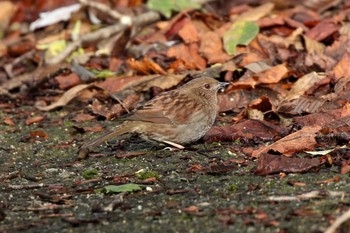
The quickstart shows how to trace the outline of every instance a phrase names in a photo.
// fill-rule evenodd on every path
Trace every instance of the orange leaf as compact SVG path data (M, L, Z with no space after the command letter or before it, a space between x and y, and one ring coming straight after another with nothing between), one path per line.
M180 44L172 47L168 50L167 55L169 57L174 57L178 59L185 65L184 69L197 69L204 70L206 66L206 61L199 55L198 50L198 46L196 43L192 43L187 46L183 44Z
M8 125L13 126L15 126L16 125L13 120L9 117L4 117L3 122Z
M43 120L45 118L42 116L38 116L30 118L29 118L25 120L25 124L28 125L32 124L37 123Z

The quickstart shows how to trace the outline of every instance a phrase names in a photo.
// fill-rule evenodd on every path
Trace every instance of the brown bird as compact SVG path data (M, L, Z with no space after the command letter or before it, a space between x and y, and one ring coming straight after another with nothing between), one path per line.
M88 152L88 149L98 145L108 140L123 134L130 133L137 133L144 139L149 140L149 139L168 144L180 148L184 147L178 144L187 144L198 140L204 136L207 131L211 128L215 120L217 112L217 94L218 90L229 84L224 82L220 82L212 78L198 78L188 82L179 88L174 90L162 93L134 110L130 116L126 118L126 121L120 125L113 131L106 134L96 139L87 142L82 145L79 153L83 154Z

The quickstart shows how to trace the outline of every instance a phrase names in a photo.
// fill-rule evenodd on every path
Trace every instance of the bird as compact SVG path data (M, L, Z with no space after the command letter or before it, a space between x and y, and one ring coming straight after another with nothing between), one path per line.
M167 144L183 150L185 144L189 144L198 140L203 137L212 126L216 118L217 110L218 106L217 101L217 92L229 84L226 82L220 82L214 78L206 77L194 78L177 89L161 93L144 104L134 109L124 122L118 126L112 131L98 138L84 143L80 148L79 157L85 157L85 154L92 148L101 144L106 141L124 134L133 133L139 134L143 140L151 140Z

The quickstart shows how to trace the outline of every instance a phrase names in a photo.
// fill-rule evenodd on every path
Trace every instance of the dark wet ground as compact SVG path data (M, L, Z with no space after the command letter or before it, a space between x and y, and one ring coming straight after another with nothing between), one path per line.
M256 162L241 153L240 145L236 143L206 144L200 142L183 151L169 151L149 144L133 137L111 145L102 147L85 160L76 161L76 153L79 143L91 135L87 133L81 135L74 126L94 125L96 123L73 123L66 120L67 112L62 111L47 114L45 120L39 123L27 126L19 118L16 126L0 125L0 132L0 232L237 232L322 232L342 213L349 208L350 179L348 174L340 175L337 168L323 167L320 171L313 173L266 176L255 176L253 172ZM142 185L142 191L129 193L103 194L100 190L107 185L135 183ZM336 182L320 182L337 176ZM45 132L48 138L39 133L33 135L34 131ZM1 112L0 117L13 116ZM147 173L159 178L147 177ZM342 229L350 229L347 224Z

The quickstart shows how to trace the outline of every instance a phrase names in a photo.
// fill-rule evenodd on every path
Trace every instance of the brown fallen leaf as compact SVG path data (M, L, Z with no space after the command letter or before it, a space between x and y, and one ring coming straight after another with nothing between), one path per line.
M257 213L254 214L255 219L262 220L267 220L268 218L268 217L267 213L261 210L257 210Z
M306 31L306 36L312 39L317 41L321 41L327 37L331 35L339 30L339 26L330 20L323 20L309 31L307 33Z
M191 192L194 190L188 189L175 189L177 190L172 189L170 190L169 190L165 193L168 195L173 195L186 193Z
M37 106L35 107L42 111L49 111L59 107L65 106L66 104L79 95L79 92L89 87L90 85L85 84L81 84L72 88L67 91L55 102L47 106Z
M325 51L325 55L331 57L337 61L339 61L344 54L347 50L345 49L348 48L350 45L350 35L347 34L349 33L345 33L345 35L342 35L334 41L332 45L326 47Z
M341 174L346 174L350 172L350 162L349 160L347 161L342 161L340 171Z
M301 187L306 186L306 183L298 181L292 180L288 180L287 182L288 184L293 186L297 186Z
M125 113L129 112L136 108L141 98L137 95L128 95L121 103L113 104L114 105L109 105L100 101L96 99L92 102L92 109L93 113L104 117L109 120L116 117L120 116Z
M276 15L275 17L265 17L260 19L256 22L260 29L261 28L266 28L276 26L281 26L285 24L285 22L284 17Z
M312 87L317 83L326 78L327 78L326 74L322 74L314 72L312 72L310 73L305 75L297 80L288 94L284 99L286 101L293 100L291 99L296 99L300 96L304 94L308 89Z
M206 67L206 61L200 55L198 49L198 44L196 43L192 43L187 45L182 44L176 45L170 48L167 52L167 56L170 57L174 57L181 61L184 66L184 68L191 70L191 69L196 70L194 69L204 70Z
M261 5L250 9L247 11L246 11L237 17L230 17L236 21L254 21L258 20L268 14L272 11L275 5L274 3L268 2L266 3Z
M340 80L341 78L348 77L350 76L350 55L348 51L346 49L343 55L336 65L333 70L334 75L336 79L336 80Z
M335 182L339 182L341 179L341 177L340 176L335 176L335 177L328 179L320 181L318 181L315 183L322 184Z
M60 75L55 77L55 79L58 83L61 90L65 90L77 85L81 83L81 81L79 77L76 73L72 73L68 75Z
M281 155L275 155L264 153L259 157L257 167L254 173L258 175L262 175L275 174L280 172L291 173L295 173L306 172L313 168L317 167L322 164L318 158L307 159L309 158L291 158Z
M29 125L40 122L40 121L44 120L44 117L42 116L34 116L36 117L32 117L25 120L25 124L28 125Z
M186 208L183 208L183 211L187 213L198 213L199 212L199 208L197 206L193 206L193 205Z
M16 125L13 120L9 117L4 117L3 120L4 123L11 126L15 126Z
M239 66L245 67L250 64L258 62L262 62L265 59L261 53L259 53L247 52L249 53L241 54L241 60L239 62ZM252 43L250 46L251 47L256 44L254 39Z
M160 74L165 75L167 72L159 65L153 61L149 58L148 57L144 57L143 60L136 60L133 58L128 59L126 62L131 69L133 69L139 73L146 75L153 74Z
M299 125L304 127L305 126L326 125L325 124L330 122L335 119L335 116L328 113L312 113L314 114L310 114L302 116L298 116L294 117L294 122Z
M214 175L218 175L226 173L230 171L231 171L236 168L236 166L231 164L227 164L221 163L222 164L218 164L210 165L211 166L207 169L205 169L206 173Z
M295 210L293 210L291 214L297 216L313 216L317 215L317 212L315 210L308 207L301 207Z
M158 75L150 75L146 77L140 76L118 77L116 77L108 78L102 82L97 83L96 85L104 90L106 90L111 93L115 93L126 89L130 87L135 85L137 86L138 84L149 80L158 77Z
M300 130L285 137L268 146L261 146L258 150L253 151L252 156L257 158L261 155L268 153L269 151L273 151L282 154L286 156L290 156L295 153L300 151L312 149L317 143L315 138L317 132L319 132L322 127L318 125L314 126L309 126L305 127Z
M121 154L116 154L115 157L118 158L133 158L141 155L145 155L147 153L145 152L131 152L127 153Z
M92 105L91 109L94 114L97 115L103 116L107 118L108 120L107 116L109 115L110 111L110 106L107 106L102 103L102 102L97 99L94 99L92 103Z
M194 164L192 165L191 166L191 167L187 169L187 172L194 172L203 171L207 168L205 168L202 166L198 164Z
M286 66L286 64L285 63L272 67L272 68L262 72L263 73L258 74L259 85L260 84L271 84L280 82L282 79L287 77L288 69Z
M37 130L39 131L34 131L30 132L30 137L33 139L41 138L47 140L48 138L48 134L45 132L41 130Z
M248 103L249 102L245 99L244 98L244 91L236 91L226 94L218 94L218 111L221 112L231 111L235 111L240 108L245 107ZM241 105L243 104L244 106Z
M184 25L179 31L178 33L180 37L184 40L184 42L188 44L188 43L197 42L199 41L198 33L197 29L193 23L188 19L187 18L187 22Z
M254 120L250 119L240 123L228 126L219 127L215 126L210 129L206 134L203 139L203 140L207 142L220 141L230 141L234 140L238 138L248 139L259 138L263 140L272 140L276 136L280 135L283 131L283 127L277 126L273 124L263 121Z
M306 113L316 113L323 109L321 107L325 104L326 100L323 98L316 97L310 96L301 96L297 98L292 100L286 100L281 103L278 107L278 111L295 115L298 115Z
M95 116L88 114L82 113L80 113L76 115L72 120L78 122L90 121L91 120L95 118Z
M262 84L272 84L280 82L283 79L287 77L288 70L286 66L286 64L281 64L270 68L256 74L255 74L250 70L246 71L245 75L240 78L237 82L232 83L228 89L228 91L229 91L235 87L239 87L240 86L244 87L245 86L254 88L256 86Z
M201 35L201 41L199 51L207 60L209 64L222 63L226 62L231 57L227 54L226 54L223 48L222 40L218 33L211 31L209 31L202 34Z

